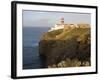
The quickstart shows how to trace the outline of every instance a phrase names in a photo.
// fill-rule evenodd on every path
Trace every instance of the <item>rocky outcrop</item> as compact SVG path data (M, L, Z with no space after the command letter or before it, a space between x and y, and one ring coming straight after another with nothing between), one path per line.
M65 65L65 67L76 66L83 66L87 64L83 64L86 62L89 66L90 64L90 44L91 46L90 41L90 28L84 29L78 28L80 29L66 30L64 33L63 30L57 31L48 32L43 35L39 43L39 51L40 57L41 55L44 59L45 58L46 63L48 67L58 67L60 66L61 68L61 63L64 68ZM64 35L60 37L58 38L55 37L60 35L62 34ZM53 34L53 38L52 36L51 34ZM64 63L63 65L62 62ZM76 64L75 62L76 60ZM71 64L68 64L69 63ZM76 65L77 64L79 65Z

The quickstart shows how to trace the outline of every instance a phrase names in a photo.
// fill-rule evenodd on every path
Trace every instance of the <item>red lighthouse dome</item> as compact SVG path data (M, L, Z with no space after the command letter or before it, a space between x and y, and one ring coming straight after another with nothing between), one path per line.
M64 24L64 18L62 16L61 20L61 24Z

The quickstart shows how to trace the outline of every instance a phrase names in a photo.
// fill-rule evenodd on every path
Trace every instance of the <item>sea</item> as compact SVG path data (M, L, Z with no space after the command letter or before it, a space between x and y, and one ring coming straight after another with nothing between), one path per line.
M23 31L22 35L23 33L23 69L33 69L46 68L45 62L41 57L40 59L39 52L39 44L38 44L40 40L40 39L44 32L46 32L51 28L49 27L23 27L22 31L23 29L22 33Z

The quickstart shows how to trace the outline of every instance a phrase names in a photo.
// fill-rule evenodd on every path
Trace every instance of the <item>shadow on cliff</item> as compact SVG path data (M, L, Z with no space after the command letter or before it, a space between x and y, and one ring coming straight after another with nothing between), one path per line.
M83 36L79 37L75 36L77 37L73 37L69 39L65 40L41 40L39 43L39 53L41 57L42 55L42 57L45 61L47 65L48 66L50 67L54 66L52 67L57 67L57 65L63 61L63 63L66 62L68 64L68 60L70 64L70 65L67 65L67 67L72 67L76 66L77 63L81 63L77 66L86 66L84 65L87 61L89 66L90 66L90 59L91 53L90 55L91 51L90 53L90 47L91 43L90 45L90 40L89 36ZM74 62L72 61L76 61L76 63ZM76 65L73 65L74 64Z

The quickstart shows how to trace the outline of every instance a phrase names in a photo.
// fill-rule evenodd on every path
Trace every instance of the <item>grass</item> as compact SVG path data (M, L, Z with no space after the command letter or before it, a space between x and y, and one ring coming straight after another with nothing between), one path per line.
M49 39L47 40L51 39L49 40L53 39L52 40L56 39L63 40L68 39L74 37L75 37L86 34L90 34L90 28L77 28L73 29L70 29L63 31L63 29L56 30L49 32L45 33L47 34L43 36L43 39ZM58 38L56 38L57 35Z

